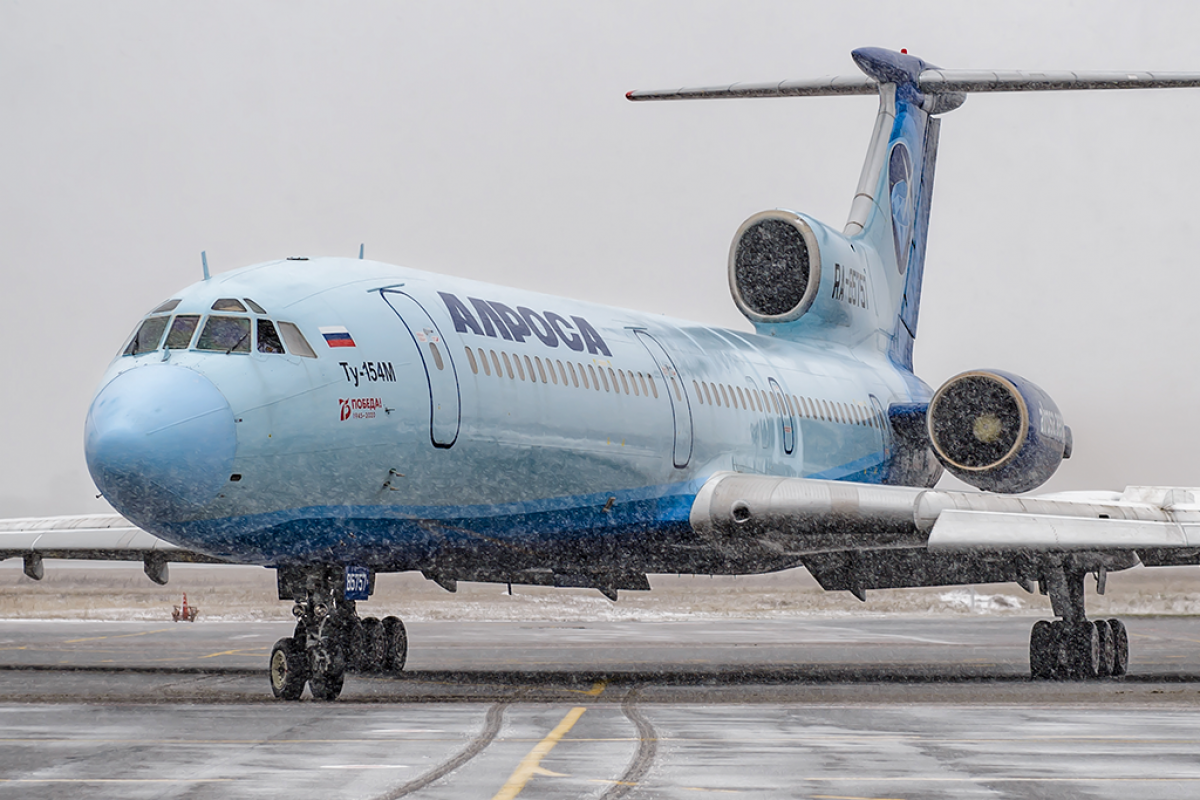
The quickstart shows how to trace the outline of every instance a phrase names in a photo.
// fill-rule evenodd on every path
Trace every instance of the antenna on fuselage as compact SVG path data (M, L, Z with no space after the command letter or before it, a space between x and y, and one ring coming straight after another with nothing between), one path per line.
M360 247L359 254L358 256L359 260L363 260L364 256L364 244L360 243Z
M202 251L201 256L202 260L203 278L206 281L210 279L210 274L206 255L206 251Z

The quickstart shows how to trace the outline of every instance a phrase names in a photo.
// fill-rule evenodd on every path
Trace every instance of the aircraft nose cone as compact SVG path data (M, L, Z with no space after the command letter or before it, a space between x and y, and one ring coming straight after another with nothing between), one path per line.
M98 393L89 411L85 432L85 450L89 471L102 493L118 511L135 521L147 519L170 521L182 518L215 497L230 476L237 445L235 423L228 401L211 381L191 369L167 365L147 365L119 374Z

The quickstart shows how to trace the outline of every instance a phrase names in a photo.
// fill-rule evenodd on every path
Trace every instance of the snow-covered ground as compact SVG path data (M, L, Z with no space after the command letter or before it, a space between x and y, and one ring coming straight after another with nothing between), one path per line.
M865 604L845 592L825 593L804 570L794 570L771 575L745 577L651 576L652 592L623 592L614 604L593 590L514 586L511 596L504 585L463 583L454 595L415 575L383 575L378 578L376 596L359 607L362 615L397 614L410 621L469 620L568 621L657 621L743 618L750 619L898 614L913 615L1050 615L1047 597L1027 594L1015 584L870 591ZM260 568L172 565L169 586L156 586L143 575L139 564L46 563L46 579L38 583L23 577L18 561L0 562L0 619L169 620L172 608L186 591L190 604L201 607L200 621L292 620L290 602L276 600L274 572ZM1089 613L1095 616L1149 614L1200 615L1200 571L1194 567L1110 573L1106 596L1096 596L1089 580Z

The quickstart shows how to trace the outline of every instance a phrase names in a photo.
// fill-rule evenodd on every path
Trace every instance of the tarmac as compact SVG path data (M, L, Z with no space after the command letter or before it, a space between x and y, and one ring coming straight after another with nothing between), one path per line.
M196 622L0 621L0 795L16 798L148 798L311 797L334 798L690 798L707 795L855 800L898 798L1193 798L1200 792L1200 618L1126 617L1132 643L1129 676L1083 683L1033 682L1027 676L1027 636L1033 617L886 617L678 622L412 622L409 665L403 677L350 676L338 702L277 703L270 696L265 667L271 645L292 630L278 622Z

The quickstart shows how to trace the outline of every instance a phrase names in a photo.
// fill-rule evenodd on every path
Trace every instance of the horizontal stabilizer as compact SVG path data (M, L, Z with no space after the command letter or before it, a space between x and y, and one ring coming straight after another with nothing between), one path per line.
M640 90L628 92L626 97L633 101L697 99L765 97L797 97L877 94L879 83L865 75L854 76L830 76L819 78L766 83L737 83L727 86L684 88L665 90Z
M921 91L928 93L955 93L1129 89L1188 88L1200 87L1200 73L1140 72L1041 72L962 70L937 70L925 70L919 75L918 85Z
M633 101L736 98L836 96L877 94L880 84L903 83L926 95L959 95L952 103L947 97L941 105L943 110L949 110L961 102L961 94L981 92L1011 92L1113 89L1147 89L1200 87L1200 73L1195 72L1077 71L1032 72L1009 70L953 70L940 68L914 57L877 48L861 48L852 54L866 74L761 83L736 83L724 86L632 91L625 96Z

